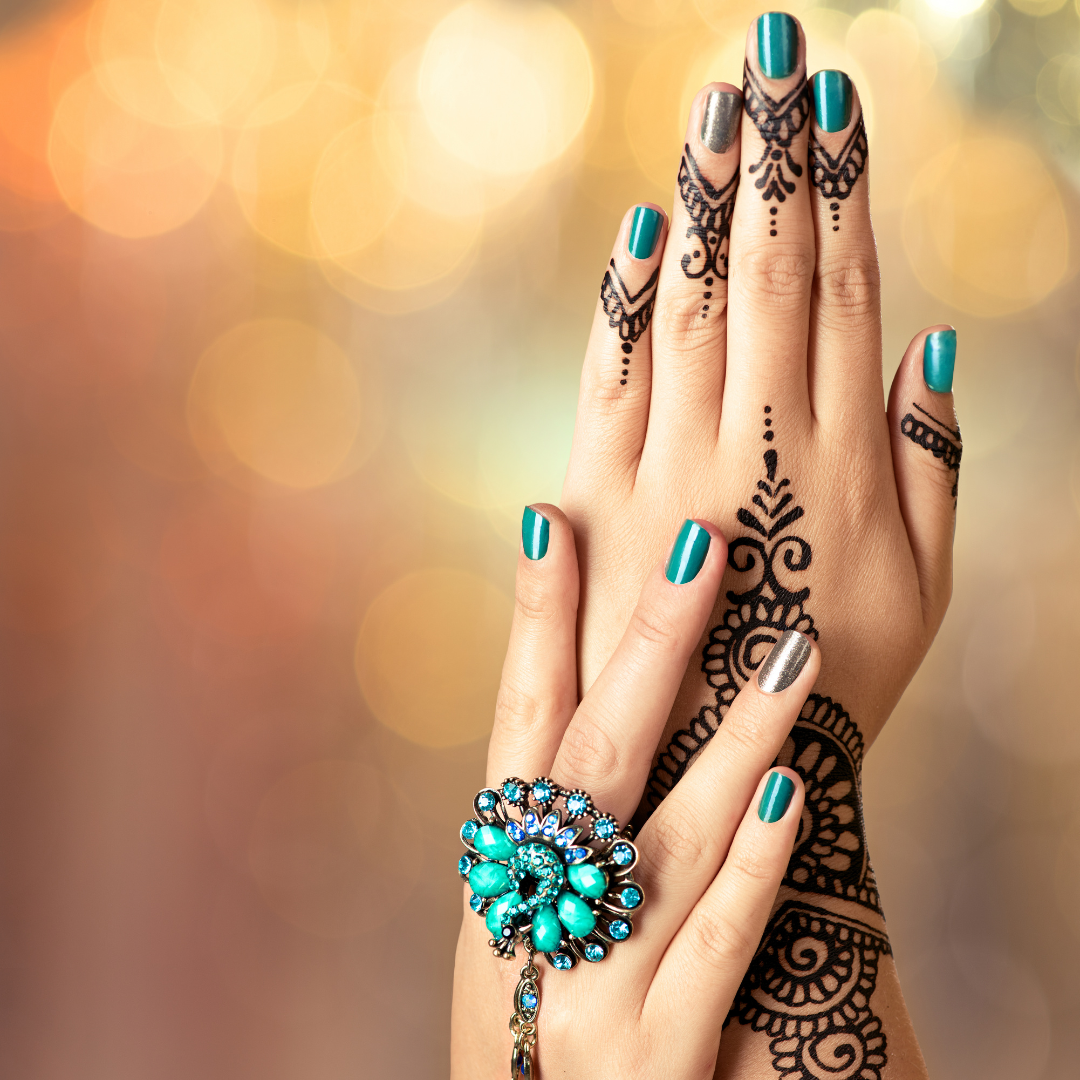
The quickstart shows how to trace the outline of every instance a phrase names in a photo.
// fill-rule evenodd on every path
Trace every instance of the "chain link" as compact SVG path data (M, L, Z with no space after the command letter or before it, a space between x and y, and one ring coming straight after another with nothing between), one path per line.
M538 980L540 973L533 962L534 950L527 941L528 962L521 968L519 981L515 994L515 1010L509 1021L509 1027L514 1039L514 1047L511 1059L511 1080L532 1080L532 1051L537 1041L537 1029L536 1018L540 1008ZM531 1008L523 1007L520 1003L523 994L530 985L536 996L536 1005Z

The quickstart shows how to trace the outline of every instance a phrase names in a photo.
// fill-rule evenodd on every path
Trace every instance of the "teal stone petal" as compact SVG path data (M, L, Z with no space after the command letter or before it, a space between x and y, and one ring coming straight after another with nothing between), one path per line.
M516 850L516 846L506 833L505 829L495 826L485 825L478 830L473 840L473 846L477 851L490 858L498 860L505 860L510 858Z
M558 949L562 936L562 926L554 908L549 904L545 904L537 910L534 916L531 935L533 944L538 951L545 953L551 953Z
M487 928L494 938L500 938L503 924L503 919L509 909L521 903L522 899L520 893L513 891L501 895L489 909L485 920Z
M568 890L560 895L557 902L557 909L559 920L573 936L582 937L588 934L595 928L596 918L590 906L578 896Z
M503 864L494 862L482 862L473 867L468 876L469 883L474 892L483 897L494 897L510 890L513 886L506 868Z
M581 895L592 898L600 898L608 887L608 877L602 870L590 863L585 863L570 866L566 872L571 885ZM470 885L472 879L470 874Z

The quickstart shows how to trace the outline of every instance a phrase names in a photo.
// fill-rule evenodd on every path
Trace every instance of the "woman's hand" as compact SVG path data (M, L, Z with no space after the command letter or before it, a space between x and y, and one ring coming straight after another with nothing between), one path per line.
M630 939L615 946L605 961L562 972L539 960L541 1009L535 1062L541 1077L658 1077L699 1080L712 1076L725 1017L767 923L803 812L803 785L793 769L770 768L816 679L820 656L812 640L794 631L779 642L760 673L744 687L694 769L635 837L640 856L633 875L647 897ZM488 785L497 786L506 778L548 776L562 786L587 790L598 809L625 821L641 798L655 747L690 657L712 610L728 552L721 532L707 522L685 523L666 563L653 565L620 643L579 706L577 700L576 637L578 570L573 533L560 511L547 505L526 511L518 573L516 610L489 752ZM469 908L467 887L456 961L452 1027L452 1076L461 1080L494 1080L506 1076L513 1044L508 1025L523 955L508 963L493 957L486 923Z

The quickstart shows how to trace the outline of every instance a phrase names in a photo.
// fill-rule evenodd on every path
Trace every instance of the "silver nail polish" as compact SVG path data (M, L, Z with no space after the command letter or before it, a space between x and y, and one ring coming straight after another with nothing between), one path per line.
M758 685L761 690L768 693L778 693L788 688L796 679L804 667L811 653L810 639L805 635L795 630L787 630L780 637L762 664L758 676Z
M742 96L734 92L712 91L708 96L703 115L700 136L702 142L707 148L715 153L724 153L732 146L738 134L742 105Z

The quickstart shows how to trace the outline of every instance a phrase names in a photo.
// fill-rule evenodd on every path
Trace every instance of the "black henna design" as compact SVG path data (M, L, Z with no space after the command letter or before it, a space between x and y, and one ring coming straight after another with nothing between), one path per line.
M728 276L728 253L724 244L730 237L731 221L739 179L739 171L722 187L716 188L703 176L687 144L680 165L678 176L679 192L691 223L687 228L686 237L695 239L696 243L692 250L682 256L681 267L686 277L695 280L704 277L704 283L707 288L703 295L707 302L712 296L710 289L715 279L726 280ZM701 317L706 318L711 305L704 303Z
M811 130L809 144L810 180L824 198L831 200L833 231L839 231L839 203L850 195L865 169L868 155L868 144L862 114L837 157L833 158L819 141Z
M803 165L795 160L791 153L792 142L806 124L810 109L810 89L805 80L779 100L772 98L764 88L748 65L744 63L744 107L746 114L754 124L766 145L760 159L746 168L749 174L762 173L755 181L755 187L762 192L762 199L767 202L774 198L781 204L796 190L795 180L803 175ZM777 235L776 207L771 207L771 236Z
M629 364L634 343L639 339L650 324L654 308L659 270L658 266L638 294L631 295L616 268L614 260L611 260L601 286L600 296L604 312L609 318L609 327L618 329L624 355L623 365ZM623 367L620 384L625 385L629 367Z
M958 478L962 452L962 444L959 430L954 430L913 402L913 407L927 419L923 420L908 412L902 419L900 425L901 433L917 445L931 452L955 476L951 494L955 500L958 494Z
M795 900L784 903L771 921L727 1018L769 1034L774 1069L785 1080L879 1080L887 1061L887 1040L880 1020L869 1005L875 991L880 957L892 954L887 937L863 923Z

